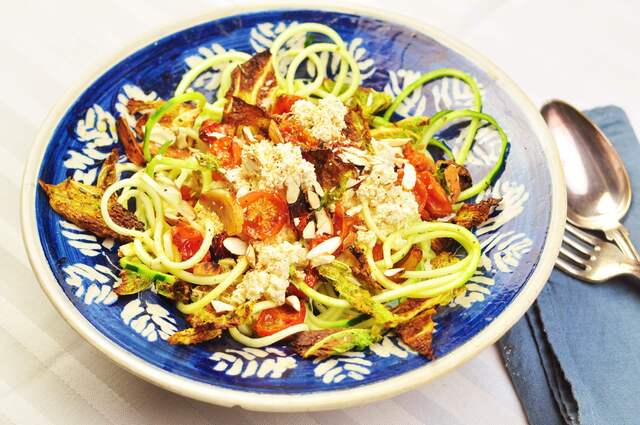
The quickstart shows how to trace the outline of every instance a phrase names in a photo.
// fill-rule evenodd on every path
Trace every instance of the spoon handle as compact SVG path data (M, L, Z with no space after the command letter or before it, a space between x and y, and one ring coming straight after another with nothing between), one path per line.
M629 236L628 230L621 224L616 228L605 232L607 238L615 243L627 257L636 261L636 262L640 262L640 254L633 244Z

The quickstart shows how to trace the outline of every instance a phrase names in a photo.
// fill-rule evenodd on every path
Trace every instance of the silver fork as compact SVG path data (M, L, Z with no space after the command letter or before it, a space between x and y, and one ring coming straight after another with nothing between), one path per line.
M559 269L584 281L592 283L599 283L621 275L630 275L640 279L640 263L634 261L625 256L615 244L602 240L566 222L565 232L559 256L555 263Z

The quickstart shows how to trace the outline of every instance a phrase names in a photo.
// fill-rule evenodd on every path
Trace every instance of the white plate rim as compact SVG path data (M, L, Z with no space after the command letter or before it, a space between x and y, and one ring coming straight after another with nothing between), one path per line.
M238 406L250 410L278 412L315 411L350 407L390 397L418 387L458 367L495 342L522 317L536 298L550 275L560 247L566 216L566 193L561 163L556 146L546 125L534 104L498 67L471 48L439 30L410 18L383 10L325 3L321 6L298 3L258 4L230 7L213 13L203 14L174 25L168 25L141 39L122 50L87 76L64 96L51 111L39 131L25 167L21 197L21 232L30 263L42 289L63 318L84 338L117 364L135 375L164 389L198 400L227 407ZM234 390L196 381L168 372L141 359L113 342L97 330L76 308L66 295L52 273L43 251L37 230L34 204L39 168L51 136L59 120L79 95L113 65L155 40L180 30L209 21L244 13L292 9L312 9L356 14L399 24L423 33L462 55L488 74L520 106L540 143L551 173L551 219L539 261L525 286L507 308L484 329L472 338L448 354L412 371L378 382L349 389L298 394L272 394Z

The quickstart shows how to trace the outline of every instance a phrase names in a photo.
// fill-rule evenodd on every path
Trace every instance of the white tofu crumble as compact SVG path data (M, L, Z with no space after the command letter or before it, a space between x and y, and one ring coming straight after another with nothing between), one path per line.
M255 269L246 273L231 295L231 301L236 305L248 301L255 301L263 298L274 302L279 305L284 304L285 300L286 290L289 284L290 266L305 266L307 251L300 243L291 243L286 241L273 245L260 245L256 247L258 259Z
M283 188L290 184L295 184L302 187L307 192L317 181L314 166L303 158L300 147L289 143L274 144L264 139L257 143L245 145L242 154L242 167L226 170L226 176L235 187L238 192L246 192L256 190L268 190L275 191Z
M379 150L376 155L377 161L372 167L369 174L360 185L356 192L358 199L369 206L374 223L383 234L387 235L404 227L420 218L418 209L418 205L412 192L405 190L396 183L398 175L394 167L395 151L387 150Z
M365 250L374 246L377 240L377 238L374 232L369 230L358 230L356 233L356 243L358 247Z
M342 131L345 129L346 125L344 118L348 110L346 107L337 97L330 95L320 100L317 105L307 100L303 99L297 101L293 104L292 109L294 116L302 125L308 129L312 136L325 143L330 143L334 141L343 139Z

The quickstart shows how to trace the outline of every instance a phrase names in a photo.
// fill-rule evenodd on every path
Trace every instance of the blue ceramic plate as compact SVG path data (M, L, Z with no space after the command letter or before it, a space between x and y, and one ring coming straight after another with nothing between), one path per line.
M93 344L126 369L164 388L211 403L272 411L313 410L343 407L382 398L416 387L464 362L500 337L527 309L547 279L557 253L565 215L565 195L560 163L542 120L534 106L497 68L468 48L434 30L403 19L350 10L311 10L295 8L287 9L233 11L227 15L209 17L148 41L114 60L91 80L61 103L43 127L27 167L23 191L23 232L31 262L43 289L67 321ZM511 142L506 167L494 185L483 195L503 198L494 216L477 233L483 248L481 267L466 287L466 291L438 316L434 344L437 359L429 362L391 336L365 351L319 361L303 360L284 345L260 349L245 348L226 337L202 345L190 347L171 346L164 340L186 323L171 304L149 290L137 296L118 297L112 290L118 274L115 264L117 248L111 240L101 240L62 220L49 208L46 197L36 186L36 181L59 182L68 177L91 183L102 160L117 143L113 119L126 112L127 98L169 98L183 73L211 54L233 49L251 53L266 49L278 34L297 21L329 24L344 38L359 64L366 86L396 94L419 73L442 67L456 67L473 75L481 85L485 110L502 124ZM457 81L443 78L413 93L398 109L398 117L471 106L470 91ZM469 159L473 176L480 176L495 161L499 140L493 129L482 129ZM211 95L217 88L217 72L208 72L194 81L194 88ZM464 135L463 125L441 133L454 148Z

